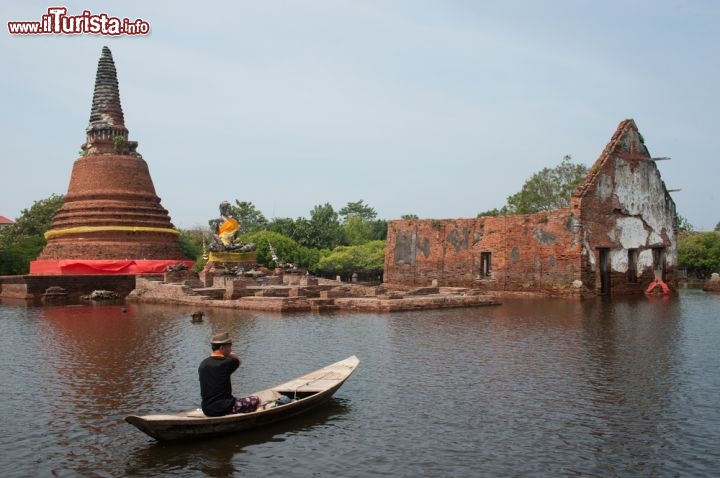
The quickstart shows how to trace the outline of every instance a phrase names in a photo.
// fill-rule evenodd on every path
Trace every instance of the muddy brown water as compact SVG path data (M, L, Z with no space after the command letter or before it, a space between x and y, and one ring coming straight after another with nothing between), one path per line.
M47 307L0 305L0 383L2 387L0 442L0 473L4 476L309 476L369 477L374 476L716 476L720 459L720 295L687 288L672 300L641 297L612 301L506 300L498 307L382 314L353 313L284 315L207 309L202 323L191 323L192 308L142 305ZM226 330L235 338L235 349L245 361L233 379L236 392L248 392L281 382L354 354L361 358L360 366L327 406L317 412L255 432L178 445L159 444L122 420L126 415L166 412L199 406L197 365L209 353L208 340L213 333Z

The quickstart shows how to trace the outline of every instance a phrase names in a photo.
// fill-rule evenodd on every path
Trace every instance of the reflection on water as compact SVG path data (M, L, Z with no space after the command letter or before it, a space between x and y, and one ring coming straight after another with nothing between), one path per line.
M507 300L499 307L387 314L283 315L208 309L202 323L191 323L189 308L147 305L63 307L0 306L0 381L3 387L0 471L6 476L323 476L570 476L712 476L720 464L720 410L717 403L720 392L720 296L686 289L678 298L656 300L640 297L616 301ZM172 411L199 406L197 365L209 352L209 337L221 330L229 331L244 362L233 380L236 393L246 393L272 385L354 354L362 360L359 368L325 409L263 430L188 444L160 445L123 421L126 415Z

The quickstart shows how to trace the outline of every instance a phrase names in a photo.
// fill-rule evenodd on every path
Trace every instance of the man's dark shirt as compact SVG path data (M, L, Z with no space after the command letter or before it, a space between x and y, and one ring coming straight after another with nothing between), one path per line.
M201 405L204 414L208 416L221 416L230 413L234 402L234 398L232 394L231 375L240 366L238 358L225 357L220 354L214 353L202 361L198 369L201 391L202 402Z

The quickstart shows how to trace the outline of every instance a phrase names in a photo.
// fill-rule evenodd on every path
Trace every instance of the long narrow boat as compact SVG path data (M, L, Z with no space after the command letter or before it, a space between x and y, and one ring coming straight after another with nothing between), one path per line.
M127 416L125 420L153 438L163 441L199 438L233 433L260 427L304 413L324 403L338 390L359 364L358 357L352 356L343 360L297 378L270 388L252 393L261 398L261 405L255 412L240 414L232 414L219 417L208 417L199 409L187 410L176 414L133 416Z

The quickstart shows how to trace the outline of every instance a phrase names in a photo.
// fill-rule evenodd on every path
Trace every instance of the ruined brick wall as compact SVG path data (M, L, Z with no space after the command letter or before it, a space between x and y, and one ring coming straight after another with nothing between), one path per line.
M675 204L670 196L633 120L624 120L571 199L569 207L539 214L452 220L389 221L385 266L385 283L427 285L436 279L439 285L456 285L496 291L522 291L583 297L596 294L616 295L641 293L658 277L673 289L677 288L677 243L675 223ZM491 262L489 275L483 262L488 256Z
M540 292L560 295L581 293L577 287L573 287L573 282L580 279L581 269L580 255L582 250L577 221L567 208L550 212L527 215L466 219L395 221L389 222L385 266L385 282L410 285L429 285L435 279L441 286L462 286L494 291ZM489 267L483 263L489 259Z
M572 207L582 219L585 264L582 281L601 293L602 273L606 274L606 293L611 295L643 292L657 276L670 285L672 289L677 289L677 243L675 223L676 210L674 202L667 191L657 167L644 144L644 140L632 120L626 120L621 123L612 139L594 165L584 184L578 191L572 201Z

